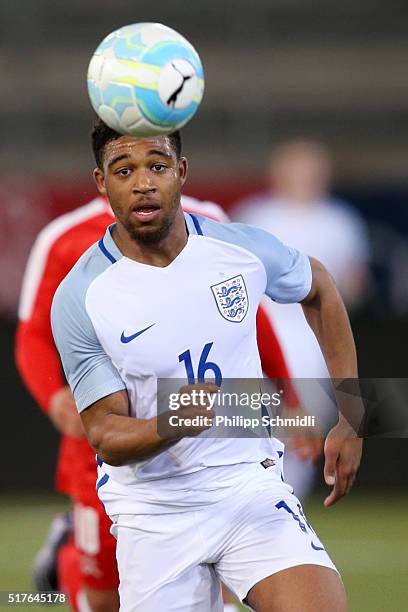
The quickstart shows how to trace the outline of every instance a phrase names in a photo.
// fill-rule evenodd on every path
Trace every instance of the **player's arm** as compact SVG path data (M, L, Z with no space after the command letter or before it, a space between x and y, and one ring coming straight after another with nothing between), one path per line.
M357 378L358 374L356 349L347 312L333 279L324 266L317 259L309 257L312 271L312 285L309 293L302 303L302 307L306 318L317 338L325 358L328 369L332 378Z
M196 436L209 427L214 413L206 405L200 406L182 406L177 412L177 419L191 419L197 416L204 416L208 418L207 425L199 426L192 426L188 425L175 427L169 425L169 417L175 413L166 412L157 417L149 419L139 419L129 416L129 404L127 392L123 390L107 396L96 402L81 413L82 420L88 440L103 461L111 465L118 466L145 460L150 458L167 449L184 436ZM193 389L197 390L203 389L208 393L214 393L217 389L214 385L203 384L201 385L187 385L179 391L186 394Z
M151 419L141 419L130 417L129 401L126 386L117 368L104 349L96 332L85 305L86 293L88 285L82 269L78 269L75 274L70 274L59 287L54 298L51 311L51 320L54 339L60 355L66 377L69 383L89 441L105 462L114 465L122 465L146 459L162 451L182 437L197 435L211 426L212 411L208 410L208 402L202 406L190 405L179 408L177 412L178 416L190 419L198 415L208 416L210 420L199 427L190 426L187 422L185 428L168 426L170 411ZM215 385L188 385L179 391L187 394L191 388L204 387L210 393L217 392Z
M292 248L286 246L269 233L254 227L235 224L235 241L257 255L264 267L266 284L265 293L275 301L283 304L300 302L304 309L306 317L319 342L332 377L338 379L357 379L357 362L355 346L347 314L344 305L332 279L322 264ZM350 490L361 459L362 443L349 423L340 415L339 422L329 433L325 445L325 476L327 484L334 485L334 489L325 501L326 506L331 505ZM357 401L357 409L361 409L361 402ZM224 233L227 233L229 226L225 226Z
M51 244L47 239L47 231L40 234L30 254L24 277L19 312L19 323L17 329L15 351L16 365L25 384L36 400L38 404L48 415L57 429L62 433L76 437L83 435L82 425L77 413L73 397L63 377L59 357L53 339L50 321L51 304L56 289L70 269L61 252L61 245L58 239Z
M320 262L310 257L312 273L312 286L306 298L301 302L306 319L316 336L326 361L329 372L333 379L357 379L358 375L356 349L347 313L345 307L334 282L331 276ZM330 431L325 444L325 465L324 472L326 483L335 487L325 501L325 506L330 506L350 491L361 460L362 448L362 440L358 437L350 423L351 419L346 420L341 413L338 424ZM352 407L354 411L360 409L361 405ZM353 416L358 417L355 411Z
M129 417L129 404L127 392L123 390L110 395L96 402L81 413L81 417L88 440L103 461L116 466L148 458L163 450L167 442L158 436L156 419L142 420Z

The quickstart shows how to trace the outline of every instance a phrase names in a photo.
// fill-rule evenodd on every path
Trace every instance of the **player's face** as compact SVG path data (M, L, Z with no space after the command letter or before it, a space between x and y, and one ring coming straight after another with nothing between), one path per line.
M186 179L187 165L185 158L178 160L168 137L156 137L145 139L136 139L125 135L104 145L103 170L96 169L94 175L100 193L108 197L114 213L118 221L127 231L132 238L144 244L156 244L168 236L180 205L181 189Z

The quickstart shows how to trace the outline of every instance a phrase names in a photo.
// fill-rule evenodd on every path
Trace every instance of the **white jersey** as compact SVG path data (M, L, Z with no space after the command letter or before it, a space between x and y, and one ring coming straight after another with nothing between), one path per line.
M216 365L223 378L261 378L262 374L256 339L256 314L260 300L264 293L278 302L287 303L301 301L311 288L311 268L307 257L281 243L273 236L262 230L239 224L223 224L185 213L189 236L186 246L167 267L157 267L140 263L123 256L116 245L108 228L104 237L84 254L57 290L52 309L53 332L67 378L80 411L109 394L126 389L129 397L131 416L146 420L157 415L156 400L158 378L187 379L196 372L202 355L206 351L206 361ZM180 492L180 478L199 473L201 485L209 478L207 469L262 461L271 449L270 439L215 439L199 437L183 439L153 458L125 466L115 467L99 463L99 494L109 514L152 512L152 491L169 492L175 482ZM224 299L232 286L235 298L229 301Z

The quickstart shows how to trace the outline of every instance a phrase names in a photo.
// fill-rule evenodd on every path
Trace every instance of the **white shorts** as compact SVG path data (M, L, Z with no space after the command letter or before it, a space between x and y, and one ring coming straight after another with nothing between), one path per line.
M282 481L278 464L265 469L261 464L228 466L235 476L229 495L216 503L181 512L138 516L124 514L113 517L112 533L117 537L117 557L120 579L120 612L221 612L223 608L220 590L220 579L242 602L256 583L274 573L287 568L304 564L313 564L336 569L318 538L305 517L299 501L292 493L290 487Z

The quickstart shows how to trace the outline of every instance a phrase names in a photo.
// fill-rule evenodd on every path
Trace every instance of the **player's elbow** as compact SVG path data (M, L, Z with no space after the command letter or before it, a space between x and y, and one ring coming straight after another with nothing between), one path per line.
M97 452L99 458L105 463L112 466L116 467L120 467L126 463L122 458L113 452L109 449L100 448Z
M87 429L87 433L88 441L95 450L101 460L106 464L117 467L125 464L120 452L116 447L112 431L110 431L106 428L102 426L95 426Z
M124 465L124 461L116 451L108 444L102 440L97 442L95 439L89 438L88 439L91 445L95 450L99 458L105 463L109 465L117 467L123 465Z

